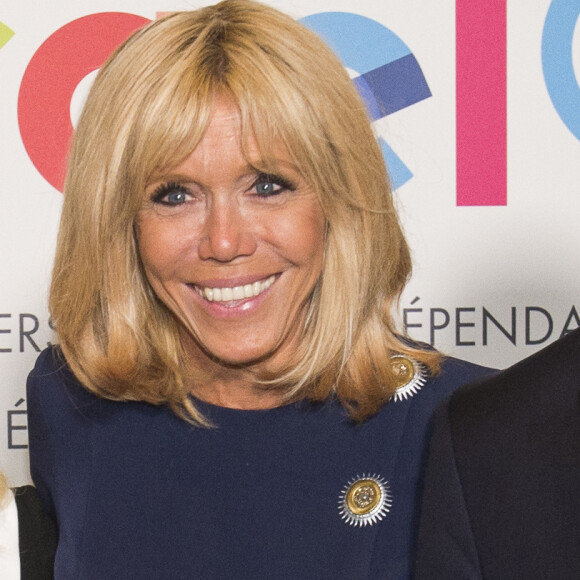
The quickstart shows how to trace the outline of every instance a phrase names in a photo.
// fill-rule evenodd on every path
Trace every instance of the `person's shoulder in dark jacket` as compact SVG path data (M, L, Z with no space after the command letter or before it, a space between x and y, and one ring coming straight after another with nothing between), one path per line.
M512 412L544 416L549 412L557 410L566 412L577 411L577 395L580 388L580 329L572 332L545 348L498 374L473 383L455 392L450 403L450 413L455 421L460 421L465 429L473 429L490 425L490 420L513 422Z
M528 358L494 376L471 384L456 391L437 411L424 488L416 578L429 580L472 578L513 579L526 578L559 579L580 579L580 407L580 330L576 330Z
M57 530L54 521L44 510L40 499L34 487L27 485L13 489L18 513L18 528L21 575L21 580L52 580L54 576L54 560L57 543Z

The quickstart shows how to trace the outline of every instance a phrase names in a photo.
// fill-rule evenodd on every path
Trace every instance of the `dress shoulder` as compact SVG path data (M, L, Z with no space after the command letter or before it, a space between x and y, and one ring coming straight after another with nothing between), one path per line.
M27 403L30 470L31 476L46 512L52 515L57 511L55 504L68 502L67 493L66 474L70 473L73 466L83 472L83 477L89 477L91 456L87 451L90 447L90 427L92 410L98 407L99 399L83 387L73 375L58 347L53 346L44 350L39 356L34 368L29 374L27 382ZM62 497L58 497L58 492L62 490Z
M413 397L413 405L423 407L431 412L438 404L442 400L447 398L463 385L495 375L498 371L495 369L483 366L452 357L444 357L441 366L440 371L436 374L425 377L425 384L420 391L420 396Z
M51 345L44 349L39 355L30 376L35 377L41 377L53 373L66 366L66 361L60 348L56 345Z
M28 375L27 386L27 394L28 404L39 402L45 402L50 399L53 391L58 391L63 384L66 374L70 374L66 361L60 349L56 346L52 345L41 352L37 359L34 367Z
M41 352L32 370L29 374L27 382L27 400L30 415L31 406L33 414L37 405L47 409L53 407L51 411L58 414L58 409L73 408L77 410L88 407L100 400L97 396L91 393L82 386L70 369L62 352L58 346L52 345Z

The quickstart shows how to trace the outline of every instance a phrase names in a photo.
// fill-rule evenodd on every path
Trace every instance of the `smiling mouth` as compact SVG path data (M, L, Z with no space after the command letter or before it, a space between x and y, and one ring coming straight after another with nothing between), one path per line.
M193 287L201 297L211 302L230 302L250 299L258 296L270 287L276 279L276 274L265 279L257 281L253 283L240 286L215 288L195 286Z

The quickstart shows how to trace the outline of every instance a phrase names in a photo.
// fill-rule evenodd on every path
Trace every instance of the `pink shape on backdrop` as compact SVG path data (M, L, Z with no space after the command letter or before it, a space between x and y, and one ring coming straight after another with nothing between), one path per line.
M456 130L457 206L507 206L507 109L506 0L490 0L486 1L456 0Z

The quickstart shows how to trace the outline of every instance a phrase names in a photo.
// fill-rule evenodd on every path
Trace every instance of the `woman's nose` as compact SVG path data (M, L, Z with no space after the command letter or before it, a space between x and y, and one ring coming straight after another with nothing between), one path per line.
M218 200L209 207L206 215L202 234L199 244L199 257L204 260L214 260L220 262L230 262L241 256L248 256L254 253L257 247L256 239L252 230L250 220L243 213L237 205L230 200Z

